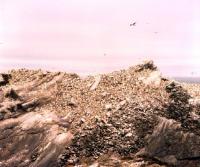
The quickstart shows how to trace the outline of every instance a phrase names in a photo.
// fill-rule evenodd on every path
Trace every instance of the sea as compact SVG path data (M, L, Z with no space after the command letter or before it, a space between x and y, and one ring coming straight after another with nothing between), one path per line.
M192 83L200 84L200 77L173 77L173 79L179 82Z

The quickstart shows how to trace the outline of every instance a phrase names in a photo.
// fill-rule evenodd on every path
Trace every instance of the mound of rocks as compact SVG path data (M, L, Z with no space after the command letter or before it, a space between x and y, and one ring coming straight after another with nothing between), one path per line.
M196 167L200 162L200 145L199 141L200 129L200 105L196 102L199 97L193 90L200 90L198 86L193 87L163 78L151 60L144 63L130 68L126 70L116 71L108 74L104 74L82 78L76 74L45 72L38 70L11 70L8 75L7 80L2 77L0 91L0 167L22 166L39 167L43 167L88 166L94 167L103 166L128 166L132 167L187 166Z

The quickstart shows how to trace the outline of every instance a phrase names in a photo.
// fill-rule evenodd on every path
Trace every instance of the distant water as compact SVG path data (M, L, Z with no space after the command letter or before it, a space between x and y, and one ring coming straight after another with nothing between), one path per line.
M174 77L175 80L179 82L192 83L196 83L200 84L200 77Z

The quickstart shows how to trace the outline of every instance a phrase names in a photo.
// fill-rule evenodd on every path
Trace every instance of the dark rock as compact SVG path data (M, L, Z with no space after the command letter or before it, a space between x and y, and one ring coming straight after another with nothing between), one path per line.
M189 99L191 98L187 91L183 89L180 85L174 82L172 82L166 86L166 92L170 94L169 97L169 102L167 106L166 113L167 113L169 117L174 119L183 121L184 119L188 117L189 113L191 112L191 108L189 104Z
M3 73L5 74L0 74L0 86L3 86L9 83L10 78L11 80L11 75L9 74L7 74Z
M77 103L75 99L74 98L70 98L69 100L68 98L67 104L72 107L77 107Z
M192 133L184 132L181 127L181 124L173 120L169 120L161 117L160 122L156 128L154 129L153 134L148 137L148 141L145 147L145 152L144 150L143 155L149 156L169 165L182 166L183 164L183 160L185 160L184 164L189 164L192 166L194 166L200 162L200 137Z
M20 99L20 98L15 90L11 88L10 90L6 92L5 97L14 99L15 100Z
M4 115L1 111L0 114L0 121L4 119Z
M148 61L146 61L142 64L136 66L135 69L136 72L139 72L143 70L148 69L153 71L157 69L157 68L154 64L152 60Z

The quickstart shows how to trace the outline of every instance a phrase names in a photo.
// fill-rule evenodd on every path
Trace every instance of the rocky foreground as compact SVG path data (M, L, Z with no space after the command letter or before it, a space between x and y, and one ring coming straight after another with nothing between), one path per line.
M128 69L106 74L101 74L84 78L79 77L77 74L71 74L60 72L55 73L51 72L36 71L23 69L19 70L13 70L6 74L0 74L0 167L61 167L72 166L83 167L87 166L94 167L104 167L108 166L119 167L166 167L170 166L187 167L199 167L200 161L200 86L175 82L162 77L160 73L151 61Z

